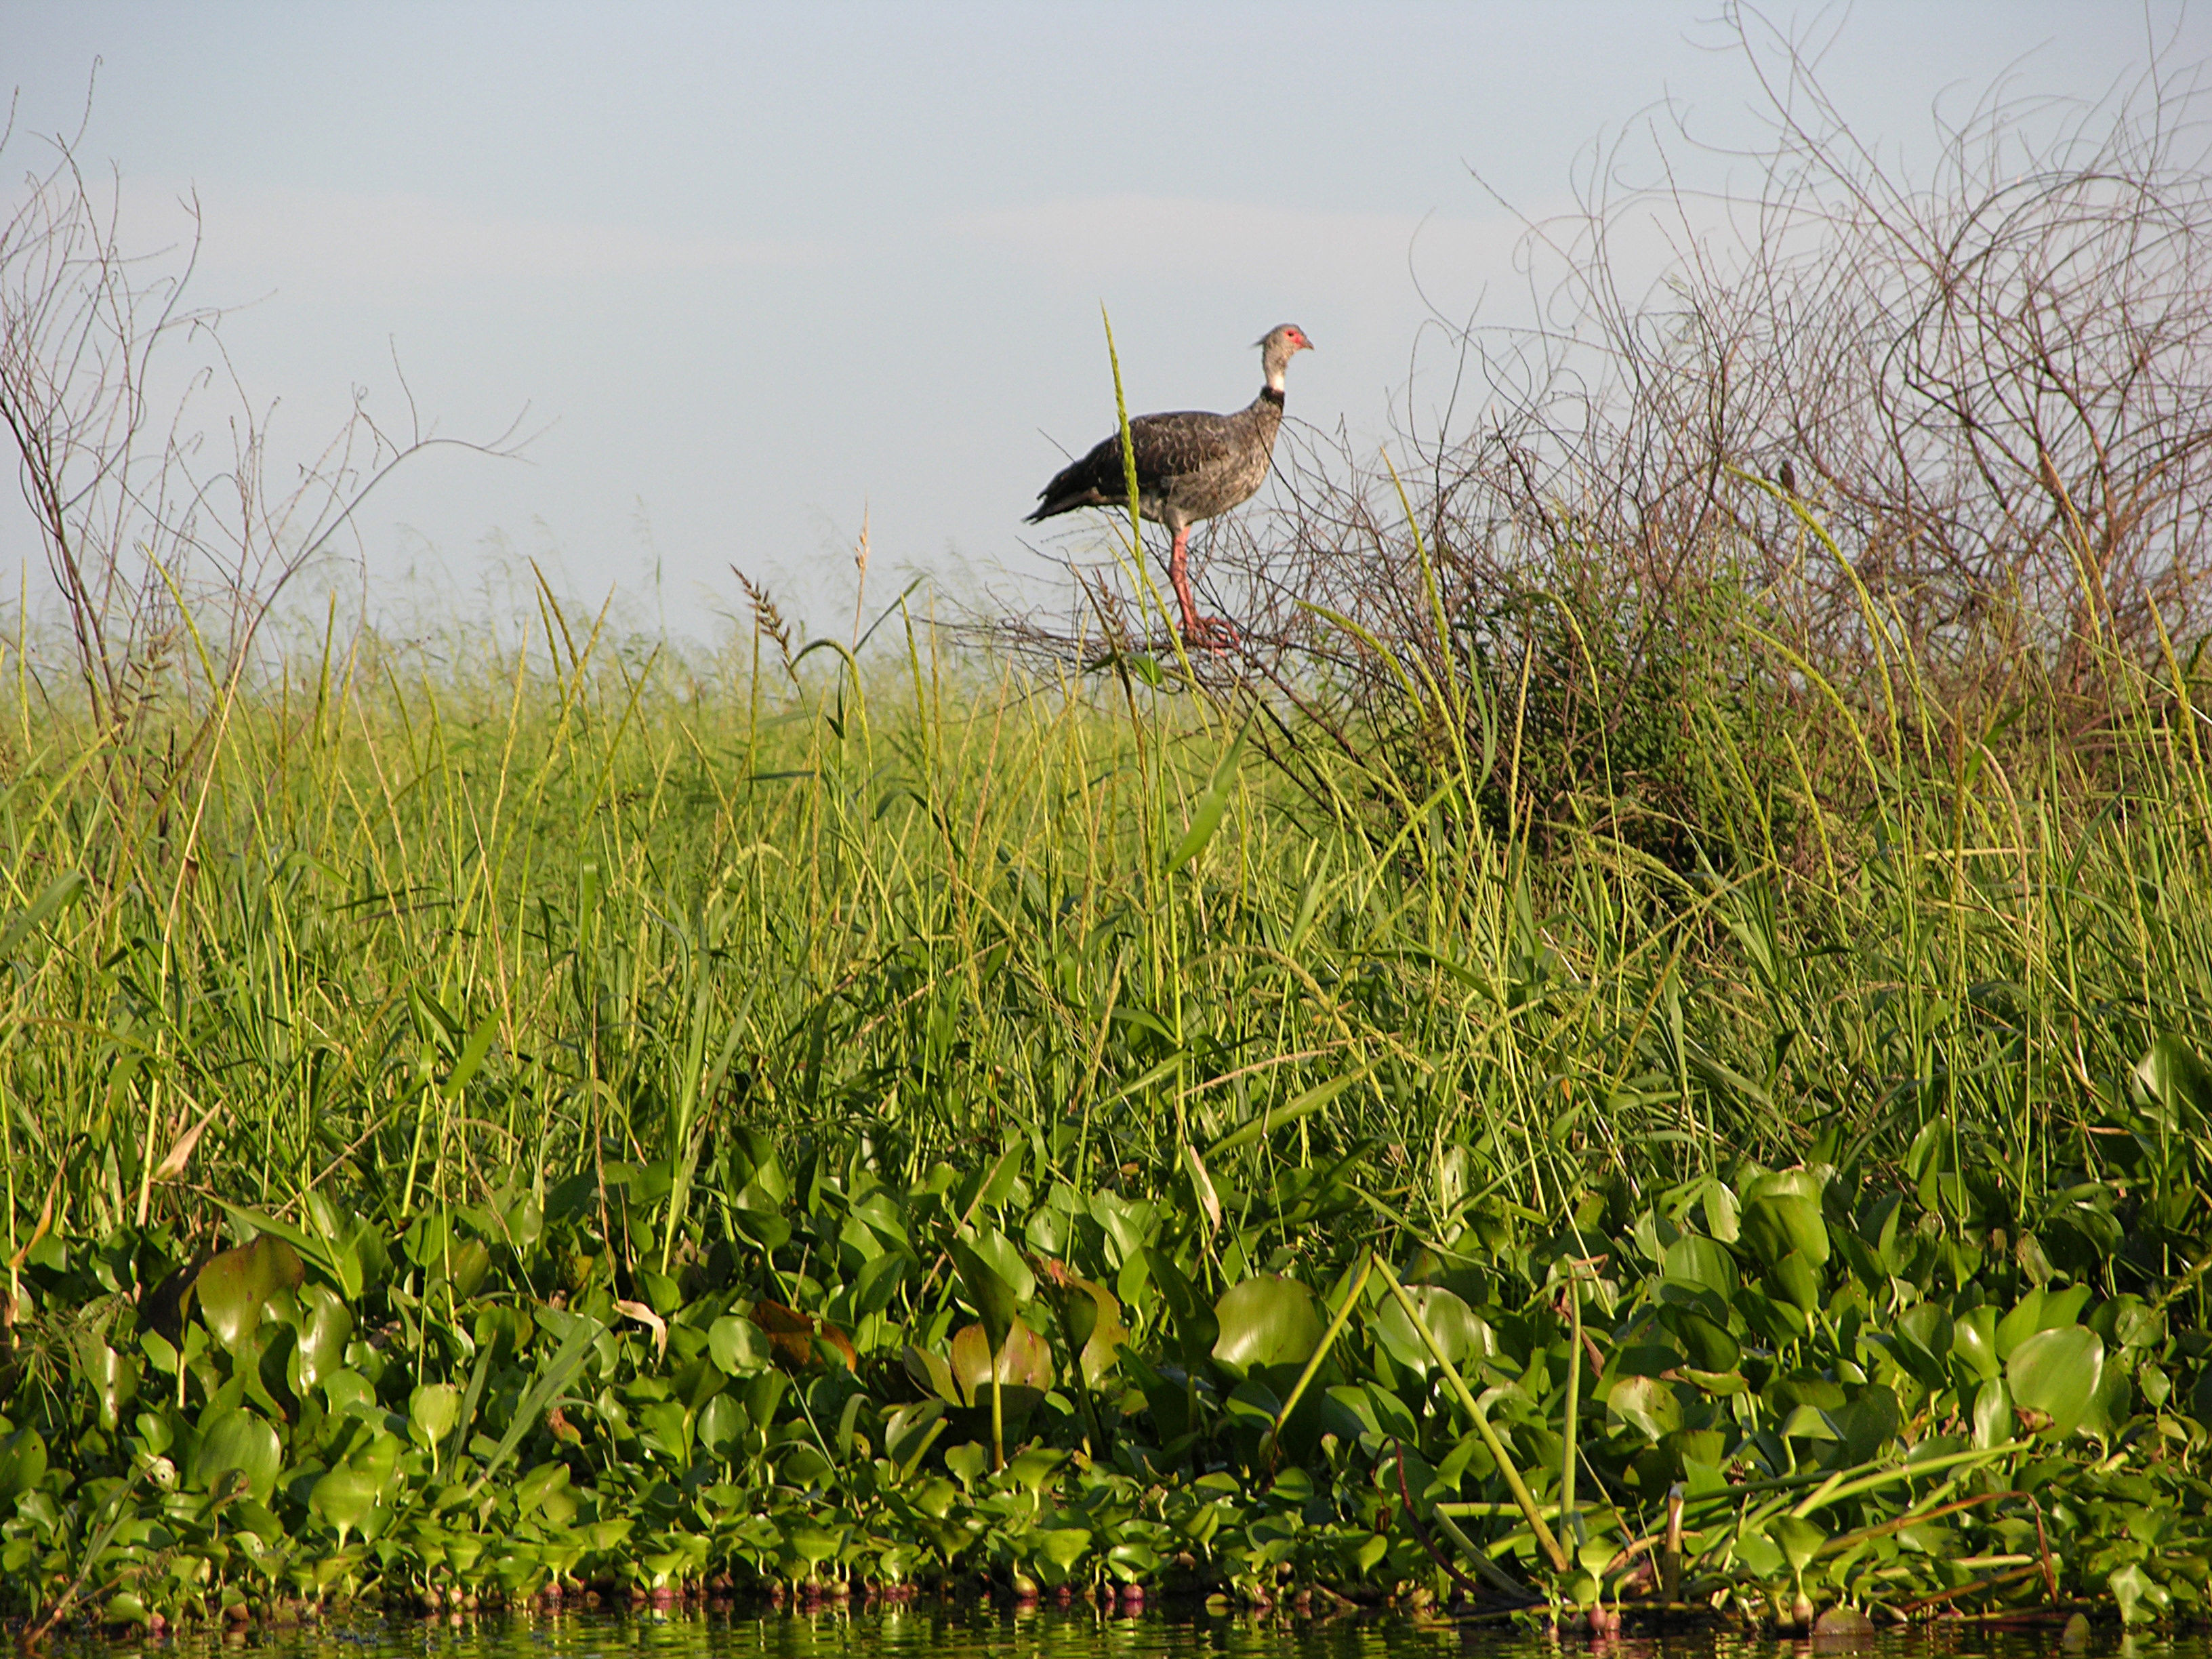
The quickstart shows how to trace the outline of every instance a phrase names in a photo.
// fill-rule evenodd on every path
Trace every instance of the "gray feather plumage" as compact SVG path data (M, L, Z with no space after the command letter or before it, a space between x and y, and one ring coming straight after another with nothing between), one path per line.
M1266 480L1283 411L1280 375L1291 353L1306 344L1302 331L1285 325L1262 341L1269 383L1250 405L1232 414L1182 411L1143 416L1128 422L1143 517L1179 532L1189 524L1225 512L1251 497ZM1126 507L1128 490L1118 432L1063 469L1040 494L1039 505L1025 521L1033 523L1084 507Z

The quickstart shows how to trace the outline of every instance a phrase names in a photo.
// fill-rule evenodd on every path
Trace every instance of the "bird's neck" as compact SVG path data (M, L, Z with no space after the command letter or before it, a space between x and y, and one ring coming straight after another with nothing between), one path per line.
M1285 363L1270 361L1264 363L1264 388L1261 396L1279 404L1285 399Z

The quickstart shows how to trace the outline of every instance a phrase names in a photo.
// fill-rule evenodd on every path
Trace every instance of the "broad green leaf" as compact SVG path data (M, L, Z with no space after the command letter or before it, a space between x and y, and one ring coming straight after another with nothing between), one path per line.
M1016 1135L978 1182L972 1202L962 1206L964 1212L981 1207L998 1208L1010 1200L1026 1163L1027 1144L1024 1138Z
M1830 1253L1830 1241L1817 1200L1790 1193L1771 1193L1745 1200L1740 1216L1741 1239L1759 1261L1771 1267L1793 1253L1802 1255L1812 1267L1824 1267Z
M2126 1424L2132 1410L2138 1381L2148 1381L2155 1373L2155 1367L2143 1366L2137 1376L2131 1376L2124 1364L2107 1362L2102 1365L2098 1385L2089 1407L2076 1425L2077 1431L2109 1442Z
M1088 1530L1076 1528L1047 1529L1036 1536L1045 1559L1062 1573L1067 1572L1090 1549L1092 1535Z
M489 1354L494 1365L507 1364L526 1351L535 1333L535 1320L527 1306L494 1305L479 1310L473 1322L473 1332L479 1355Z
M1796 1197L1819 1204L1826 1186L1826 1178L1811 1168L1796 1168L1754 1175L1744 1185L1741 1198L1746 1203L1771 1197Z
M2170 1593L2146 1573L2139 1563L2132 1561L2108 1574L2106 1583L2119 1608L2124 1626L2130 1626L2154 1620L2170 1603Z
M349 1368L341 1368L323 1380L322 1385L331 1414L350 1414L368 1418L377 1413L375 1389L367 1378Z
M1740 1283L1735 1261L1727 1249L1714 1240L1688 1233L1665 1249L1662 1271L1666 1280L1691 1288L1710 1291L1725 1300L1733 1297Z
M1976 1393L1973 1408L1973 1441L1977 1447L1984 1449L2004 1444L2014 1438L2015 1429L2011 1395L2003 1380L1992 1380L1984 1383Z
M541 1509L553 1510L570 1489L572 1474L567 1464L556 1462L542 1464L528 1472L516 1484L514 1491L516 1513L525 1517ZM572 1500L569 1513L574 1512Z
M1781 1425L1780 1433L1785 1440L1810 1441L1837 1443L1841 1439L1825 1411L1810 1404L1800 1404L1793 1408Z
M1785 1514L1775 1516L1769 1524L1771 1536L1783 1551L1794 1573L1802 1574L1826 1540L1826 1532L1809 1520L1796 1516Z
M1899 1317L1893 1328L1896 1351L1901 1362L1923 1386L1934 1390L1944 1387L1948 1376L1948 1363L1953 1346L1954 1323L1941 1307L1932 1303L1921 1303Z
M1696 1310L1677 1309L1670 1322L1684 1345L1692 1368L1709 1373L1729 1373L1735 1371L1741 1360L1741 1346L1729 1331Z
M1996 1310L1985 1304L1961 1312L1952 1324L1952 1353L1955 1363L1969 1376L1979 1382L1987 1382L1999 1376L2002 1362L1996 1341Z
M381 1485L370 1472L343 1463L319 1478L309 1492L308 1506L311 1514L337 1531L342 1549L349 1534L362 1526L375 1506Z
M896 1463L906 1464L918 1448L928 1443L931 1430L945 1417L945 1401L939 1398L902 1406L890 1412L884 1419L884 1450Z
M944 1456L945 1466L963 1485L972 1490L979 1480L989 1463L990 1455L988 1449L978 1443L969 1442L946 1449Z
M791 1238L792 1228L787 1218L773 1212L752 1208L739 1204L732 1206L732 1219L739 1232L750 1243L762 1249L771 1251L780 1248Z
M689 1465L690 1449L690 1415L680 1400L670 1399L647 1403L637 1409L635 1420L640 1431L641 1443L676 1463Z
M264 1303L278 1291L295 1288L304 1281L304 1267L295 1250L284 1240L265 1233L246 1244L220 1253L204 1263L194 1283L202 1317L210 1334L231 1353L237 1354L258 1331Z
M1844 1407L1828 1410L1827 1419L1844 1448L1844 1461L1853 1465L1871 1461L1897 1437L1904 1419L1897 1397L1887 1385L1876 1382L1858 1386L1852 1399Z
M1111 1547L1106 1557L1109 1570L1125 1584L1139 1584L1158 1572L1164 1559L1158 1552L1141 1542L1126 1541Z
M1115 1369L1120 1349L1130 1336L1117 1299L1104 1287L1086 1280L1077 1280L1076 1288L1088 1291L1094 1304L1095 1313L1093 1326L1081 1350L1080 1361L1085 1382L1096 1387Z
M1759 1291L1747 1286L1738 1291L1731 1299L1735 1310L1742 1316L1753 1332L1764 1335L1769 1342L1779 1346L1802 1340L1809 1330L1808 1316L1791 1301L1766 1295Z
M903 1349L902 1362L908 1376L919 1386L928 1390L948 1404L964 1405L968 1401L952 1376L948 1361L943 1356L909 1344Z
M903 1248L887 1248L865 1262L854 1281L853 1304L858 1317L881 1311L890 1304L904 1279L913 1258Z
M1419 1310L1424 1324L1451 1364L1464 1371L1470 1360L1492 1357L1497 1352L1497 1340L1488 1326L1455 1292L1437 1285L1408 1285L1407 1295ZM1371 1322L1375 1334L1394 1361L1425 1377L1435 1362L1407 1313L1394 1297L1384 1303Z
M829 1528L805 1519L784 1518L778 1524L786 1550L805 1565L810 1577L821 1562L833 1559L842 1547L846 1535L845 1528Z
M1703 1391L1717 1396L1726 1397L1747 1392L1748 1383L1740 1371L1712 1371L1690 1367L1685 1369L1683 1375Z
M258 1502L267 1503L283 1466L282 1449L275 1430L260 1418L243 1409L234 1407L218 1413L201 1435L192 1460L191 1478L196 1486L212 1492L220 1490L223 1477L234 1471L243 1477L246 1489Z
M470 1238L451 1246L432 1271L433 1283L442 1281L455 1302L465 1302L475 1296L489 1274L491 1265L489 1250L482 1239Z
M1146 1245L1142 1256L1151 1279L1169 1308L1180 1358L1188 1367L1198 1368L1220 1340L1221 1328L1212 1308L1206 1304L1167 1250Z
M412 1437L417 1444L430 1447L441 1443L453 1429L459 1415L460 1391L453 1385L441 1383L418 1386L410 1395L409 1418Z
M1703 1207L1707 1226L1713 1238L1724 1244L1734 1244L1740 1237L1741 1211L1736 1195L1728 1185L1716 1177L1707 1182L1703 1197Z
M89 1328L80 1334L76 1346L79 1374L92 1390L97 1404L99 1425L111 1434L119 1427L121 1408L137 1396L139 1371L137 1360L109 1346Z
M1023 1322L1016 1318L995 1351L981 1324L970 1324L956 1332L950 1345L947 1364L951 1380L962 1396L957 1404L988 1404L995 1352L997 1376L1002 1390L1009 1387L1034 1389L1041 1393L1052 1388L1055 1375L1049 1346Z
M35 1428L26 1426L0 1439L0 1499L13 1500L36 1487L47 1471L48 1455L45 1440Z
M2114 1338L2120 1348L2133 1350L2154 1350L2163 1343L2167 1329L2167 1316L2163 1311L2145 1305L2134 1296L2119 1297L2114 1321Z
M995 1353L1006 1340L1016 1320L1020 1300L1012 1285L979 1250L957 1239L947 1247L969 1302L975 1308L990 1351Z
M1253 1366L1303 1364L1319 1344L1324 1328L1310 1291L1297 1281L1273 1274L1259 1274L1231 1287L1213 1307L1219 1334L1212 1351L1215 1359L1239 1375Z
M1995 1352L2000 1360L2008 1359L2014 1349L2028 1336L2048 1327L2043 1317L2045 1294L2040 1285L2028 1289L2015 1304L1998 1319L1994 1334Z
M1802 1250L1793 1250L1776 1260L1766 1275L1766 1285L1771 1294L1809 1315L1818 1311L1824 1300L1821 1274L1818 1267Z
M1735 1557L1760 1577L1771 1577L1786 1564L1784 1551L1765 1532L1747 1520L1740 1526L1734 1547Z
M708 1331L708 1352L715 1366L732 1379L752 1377L767 1370L773 1361L769 1339L760 1327L749 1319L726 1315L716 1320Z
M1041 1291L1059 1322L1071 1351L1080 1352L1098 1323L1102 1304L1092 1293L1097 1289L1088 1281L1069 1276L1064 1282L1055 1282L1048 1276ZM1058 1266L1053 1263L1047 1263L1048 1268Z
M1617 1380L1607 1396L1606 1405L1609 1427L1618 1429L1626 1425L1641 1435L1652 1444L1681 1427L1680 1405L1671 1387L1661 1378L1628 1376Z
M725 1391L710 1398L700 1410L696 1428L698 1443L712 1455L719 1459L728 1459L749 1423L743 1404L735 1395Z
M1060 1321L1063 1338L1079 1356L1085 1381L1096 1386L1114 1367L1118 1352L1129 1335L1118 1300L1103 1285L1066 1272L1056 1263L1047 1263L1048 1275L1039 1285L1040 1294L1050 1297L1056 1316Z
M353 1334L354 1322L349 1310L336 1293L325 1285L305 1285L299 1293L299 1315L295 1364L296 1386L315 1387L343 1367L344 1351Z
M2042 1285L2031 1289L1996 1323L1995 1346L2000 1358L2008 1359L2014 1350L2034 1333L2074 1325L2088 1301L2088 1286L2076 1285L2069 1289L2054 1291Z
M1101 1191L1092 1194L1088 1206L1091 1215L1104 1232L1115 1264L1118 1267L1139 1256L1148 1242L1155 1218L1151 1204L1129 1200L1113 1192Z
M1041 1496L1044 1494L1060 1468L1066 1461L1067 1454L1060 1450L1040 1447L1026 1451L1008 1463L1006 1473L1008 1477L1033 1493Z
M1034 1275L1023 1255L1004 1233L995 1229L979 1230L969 1243L975 1252L1006 1285L1018 1304L1027 1304L1036 1292Z
M918 1480L910 1490L914 1504L921 1512L935 1521L944 1521L959 1496L959 1489L951 1480L940 1476L929 1476ZM945 1455L946 1464L957 1474L961 1471L954 1463L955 1455L968 1448L956 1447L948 1449Z
M2039 1332L2025 1339L2012 1352L2006 1364L2006 1380L2015 1408L2041 1414L2047 1421L2035 1425L2050 1438L2061 1438L2080 1425L2095 1397L2105 1358L2103 1342L2094 1332L2078 1325Z
M2181 1037L2166 1034L2156 1040L2134 1069L2133 1079L2163 1112L2163 1121L2168 1128L2190 1129L2212 1120L2212 1067Z

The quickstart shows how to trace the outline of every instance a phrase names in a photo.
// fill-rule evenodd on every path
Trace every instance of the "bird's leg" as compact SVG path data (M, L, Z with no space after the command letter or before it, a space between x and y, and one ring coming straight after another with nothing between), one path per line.
M1198 613L1188 574L1187 546L1189 531L1187 525L1175 531L1170 561L1170 579L1178 600L1182 615L1182 631L1186 637L1195 640L1202 636L1206 624Z
M1226 623L1200 616L1189 576L1187 545L1189 531L1187 526L1176 532L1170 562L1170 580L1178 599L1182 635L1192 643L1207 646L1217 653L1237 641L1236 629Z

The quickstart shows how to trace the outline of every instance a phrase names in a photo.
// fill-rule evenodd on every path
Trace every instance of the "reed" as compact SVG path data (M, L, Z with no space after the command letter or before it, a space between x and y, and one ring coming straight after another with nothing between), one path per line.
M893 1148L909 1176L983 1137L1073 1135L1070 1155L1093 1175L1133 1162L1150 1180L1272 1105L1353 1079L1300 1122L1304 1156L1375 1140L1388 1150L1376 1180L1433 1228L1471 1205L1508 1203L1555 1214L1579 1191L1666 1189L1747 1158L1789 1164L1816 1145L1900 1161L1928 1125L2002 1188L2008 1218L2031 1226L2054 1191L2111 1173L2134 1069L2160 1038L2205 1030L2212 941L2199 692L2176 664L2142 678L2106 756L2088 775L2067 746L1991 736L1936 750L1923 735L1942 728L1909 656L1892 663L1892 733L1867 732L1837 702L1848 743L1787 803L1741 787L1729 800L1746 827L1725 869L1675 871L1595 830L1499 836L1474 811L1472 761L1391 781L1380 820L1372 763L1340 765L1332 813L1255 760L1237 763L1237 711L950 661L918 621L863 674L818 657L764 686L749 642L713 658L616 660L593 629L550 605L531 641L436 665L362 641L243 691L195 770L161 778L45 699L19 642L9 676L1 1073L9 1253L34 1231L51 1191L54 1225L93 1235L159 1213L182 1219L215 1194L289 1212L312 1190L341 1191L406 1215L427 1194L479 1195L488 1182L547 1183L608 1154L675 1166L735 1126ZM1717 703L1689 709L1711 780L1746 777ZM681 1214L655 1229L657 1255L699 1224ZM1761 830L1786 803L1801 828L1791 843Z
M1651 1596L1660 1528L1668 1590L1768 1624L1833 1598L1894 1610L2014 1606L2037 1586L1953 1568L2015 1545L2032 1483L2073 1494L2041 1581L2143 1619L2186 1608L2212 1377L2203 1351L2211 833L2192 671L2129 674L2101 754L2022 723L1954 744L1909 653L1889 659L1881 719L1799 664L1833 715L1826 747L1797 749L1790 835L1739 739L1740 684L1692 685L1682 708L1730 854L1681 868L1601 828L1482 811L1485 769L1518 770L1521 743L1436 746L1421 763L1312 742L1295 777L1265 763L1254 730L1297 736L1297 710L1207 694L1170 668L1051 681L956 655L902 607L867 654L778 639L757 590L753 631L713 654L623 648L550 596L521 640L410 654L368 635L179 690L179 750L144 713L126 738L43 689L21 640L9 646L0 809L0 1147L6 1194L0 1549L15 1613L148 1623L356 1595L520 1597L562 1585L827 1593L983 1582L1016 1596L1126 1581L1244 1595L1501 1595L1559 1614ZM1477 687L1406 672L1406 719L1474 707ZM1892 1534L1965 1503L1974 1515L1909 1559ZM2131 1554L2130 1514L2174 1529Z

